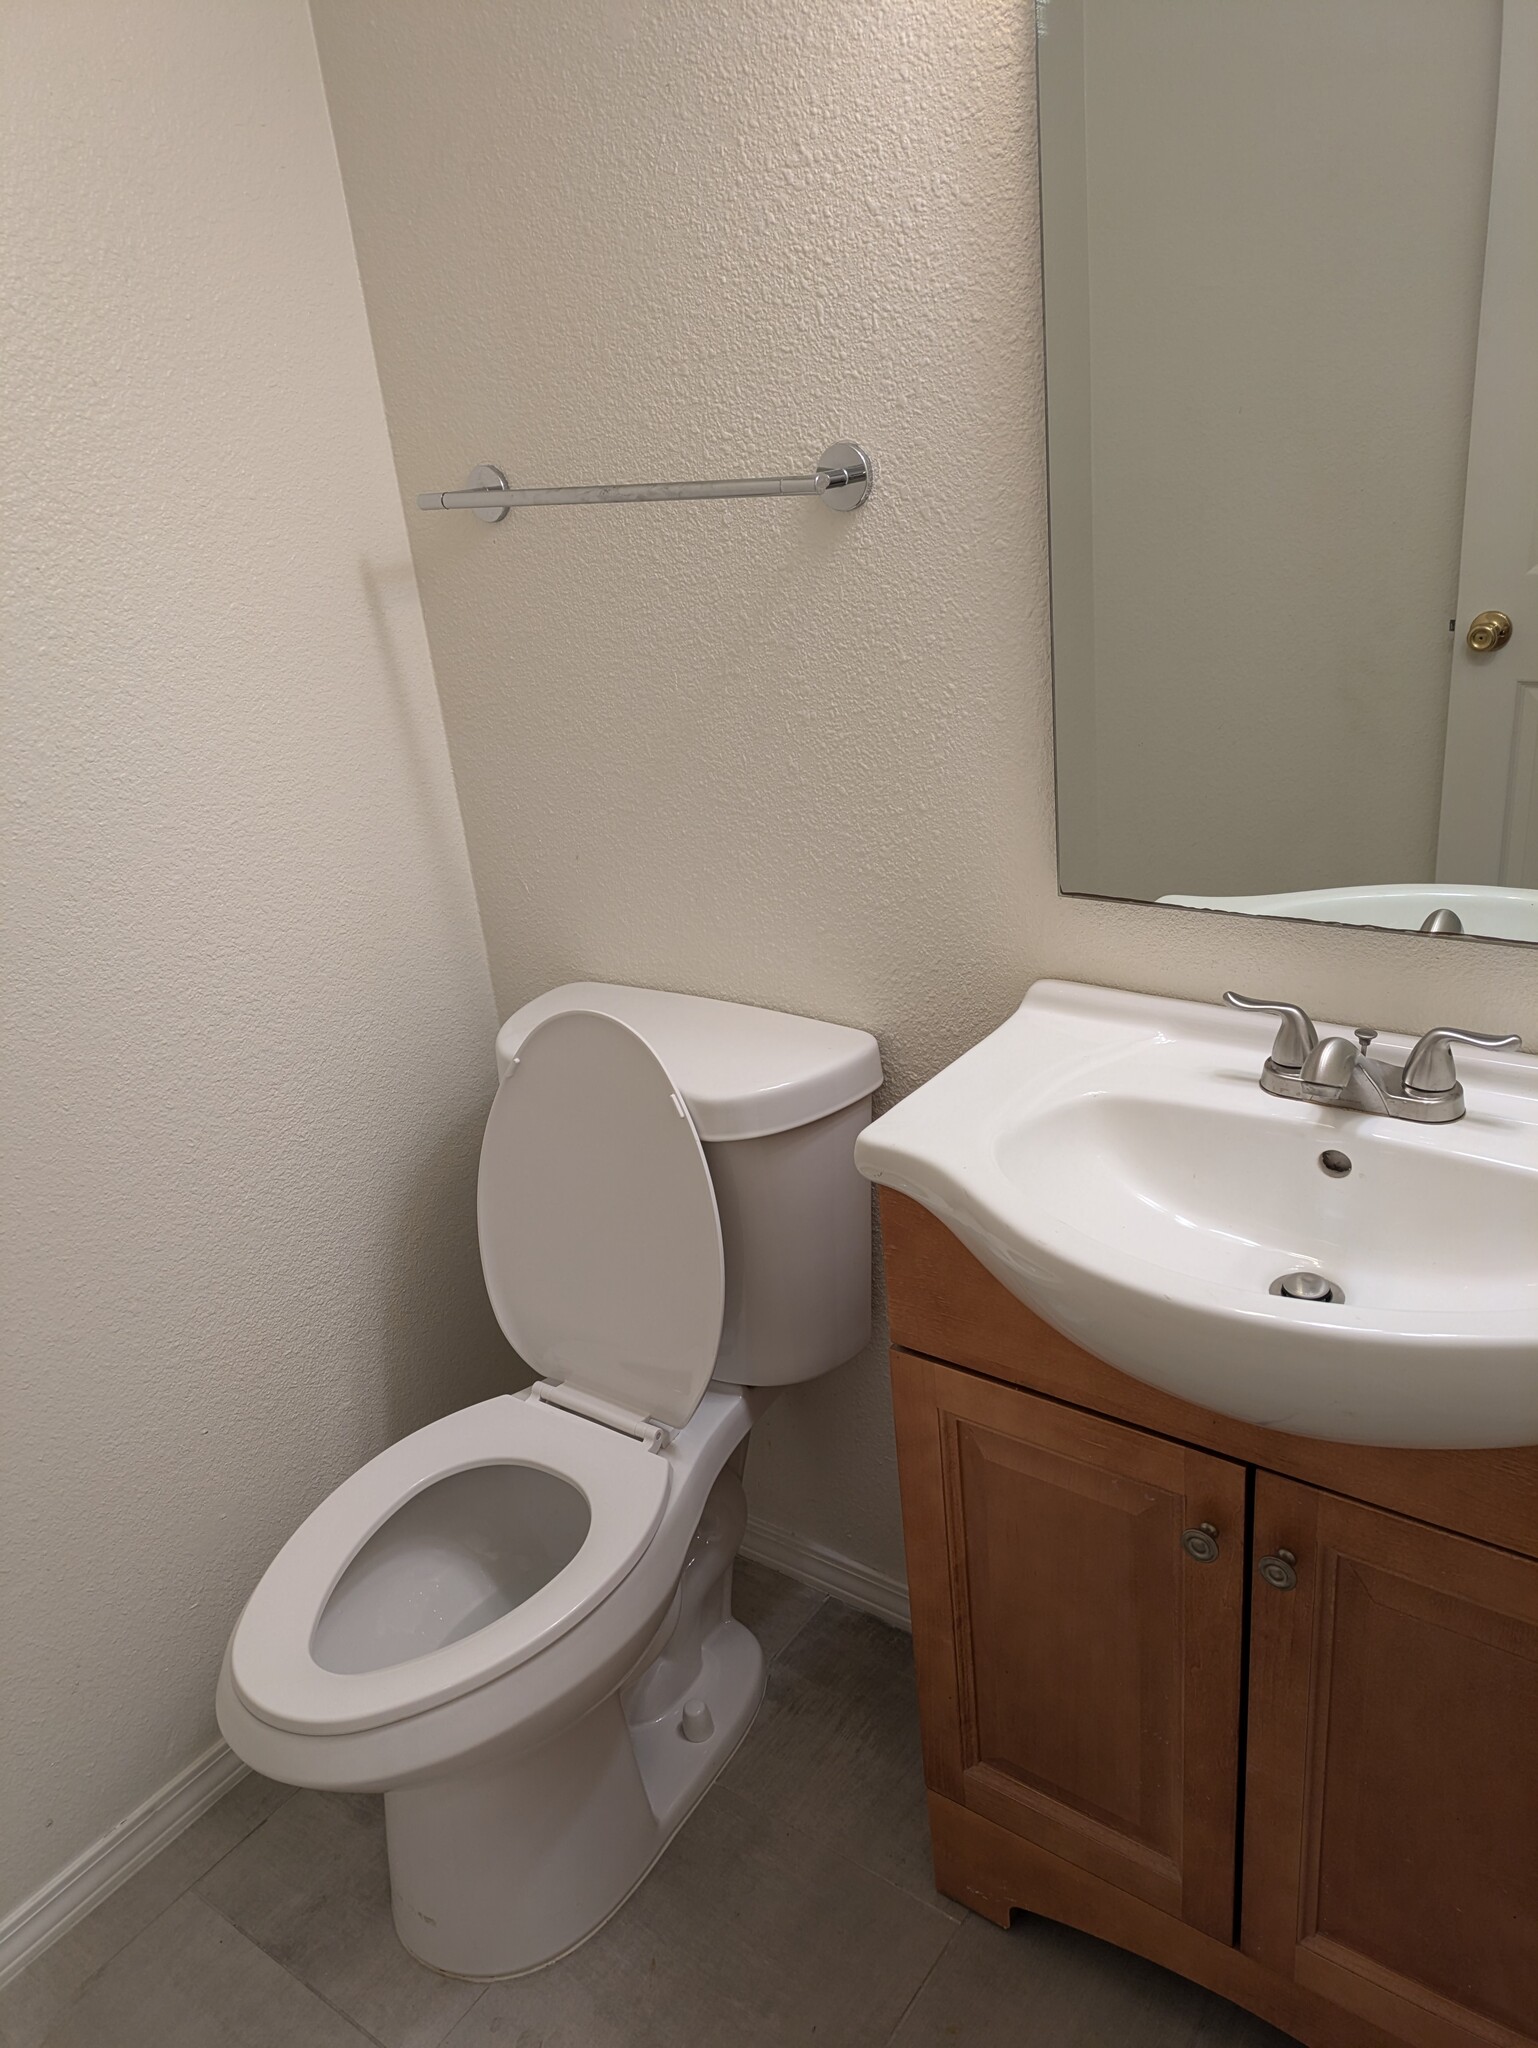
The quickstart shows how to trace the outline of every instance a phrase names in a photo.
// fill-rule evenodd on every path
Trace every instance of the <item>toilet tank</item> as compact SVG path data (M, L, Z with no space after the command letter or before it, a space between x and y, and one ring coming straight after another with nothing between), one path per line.
M590 1010L613 1016L643 1037L661 1061L693 1119L711 1173L722 1231L726 1287L722 1337L713 1377L732 1385L766 1386L814 1378L857 1354L869 1340L871 1324L871 1193L854 1166L854 1139L870 1118L870 1101L882 1078L877 1041L865 1031L745 1005L618 985L576 982L551 991L515 1012L497 1035L498 1078L505 1078L519 1046L536 1025L565 1010Z

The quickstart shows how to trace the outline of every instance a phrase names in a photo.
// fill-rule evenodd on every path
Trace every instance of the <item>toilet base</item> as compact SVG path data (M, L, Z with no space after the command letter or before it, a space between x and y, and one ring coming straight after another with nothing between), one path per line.
M716 1480L688 1554L667 1639L644 1669L570 1728L505 1766L492 1765L387 1792L385 1806L394 1921L402 1942L418 1960L446 1974L478 1980L520 1975L553 1962L595 1933L640 1883L750 1727L765 1690L764 1658L755 1637L730 1616L730 1571L745 1520L740 1480L729 1470Z

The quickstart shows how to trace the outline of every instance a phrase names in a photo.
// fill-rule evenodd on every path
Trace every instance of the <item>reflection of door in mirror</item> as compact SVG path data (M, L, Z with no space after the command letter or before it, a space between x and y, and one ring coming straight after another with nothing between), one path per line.
M1064 890L1412 927L1451 909L1469 931L1538 940L1538 888L1521 851L1538 745L1535 669L1538 532L1538 0L1086 0L1038 0L1039 62L1060 870ZM1471 615L1492 607L1512 614L1509 646L1478 657L1463 645ZM1484 854L1456 841L1455 813L1483 831Z
M1473 405L1437 868L1440 881L1493 881L1538 890L1538 368L1538 0L1506 0L1490 210ZM1510 618L1510 639L1482 649L1470 622L1492 608Z

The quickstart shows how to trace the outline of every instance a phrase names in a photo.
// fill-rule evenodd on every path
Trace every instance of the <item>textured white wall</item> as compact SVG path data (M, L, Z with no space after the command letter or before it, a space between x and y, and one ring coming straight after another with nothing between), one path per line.
M253 1583L302 1514L364 1459L410 1427L494 1389L503 1352L478 1280L473 1191L478 1134L493 1076L491 994L309 21L301 0L14 1L5 8L7 132L5 493L7 725L13 837L7 857L5 1420L0 1434L2 1915L214 1740L212 1693L224 1638Z
M807 462L836 434L865 438L883 466L871 506L847 519L802 502L540 511L489 529L464 516L411 514L410 530L501 1010L575 975L625 979L803 1010L878 1031L894 1089L905 1090L991 1028L1044 973L1209 998L1235 983L1385 1026L1456 1020L1538 1034L1538 977L1531 952L1058 898L1055 879L1030 7L1019 0L733 0L461 0L433 9L315 0L317 31L403 491L454 485L480 459L536 482L764 471ZM888 1571L902 1561L883 1360L877 1347L854 1366L785 1399L766 1422L748 1474L757 1513Z

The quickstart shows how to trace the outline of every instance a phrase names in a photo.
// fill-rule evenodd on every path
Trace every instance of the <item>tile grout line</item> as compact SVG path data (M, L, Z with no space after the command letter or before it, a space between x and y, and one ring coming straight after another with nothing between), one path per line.
M832 1596L822 1594L817 1603L793 1632L766 1662L766 1672L774 1668L789 1651L805 1631L823 1610Z
M452 2036L498 1982L514 1981L506 1978L486 1980L482 1983L480 1991L463 2012L454 2019L446 2033L439 2038L436 2048L444 2048Z
M907 2002L882 2047L891 2048L912 2009L942 1962L966 1922L950 1922L950 1931L931 1965Z
M169 1899L151 1919L107 1953L62 2005L49 2023L48 2032L52 2033L58 2022L83 1999L96 1980L136 1942L158 1925L173 1908L183 1902L211 1872L218 1867L274 1816L294 1793L292 1787L287 1796L273 1810L254 1823L213 1863L193 1877ZM62 1936L59 1943L49 1945L50 1949L61 1945L79 1930L84 1928L96 1914L103 1910L118 1893L114 1892ZM129 1880L130 1884L154 1866L172 1848L179 1837L174 1837L158 1850ZM28 1969L40 1964L49 1952L46 1948ZM214 1813L224 1800L220 1800L208 1809L208 1814ZM13 1981L19 1985L29 1971L23 1971ZM240 1787L236 1786L224 1795L224 1799L231 1798ZM199 1895L199 1904L210 1904ZM127 1889L126 1885L118 1887L119 1892Z
M297 1794L298 1788L290 1787L285 1797L242 1834L225 1852L198 1874L178 1896L178 1900L186 1896L189 1891L197 1892L199 1900L232 1926L234 1922L228 1922L226 1915L208 1899L204 1898L198 1887L269 1824Z
M930 1900L893 1879L864 1860L852 1851L846 1850L849 1860L855 1867L903 1897L940 1914L951 1926L952 1932L943 1944L936 1958L936 1965L948 1950L955 1933L966 1924L966 1916L959 1920L952 1920L950 1915L932 1904ZM839 1600L837 1595L822 1593L817 1603L794 1632L767 1662L767 1669L772 1669L790 1650L799 1638L830 1602ZM913 1995L917 1996L923 1987L922 1982ZM875 1620L882 1621L884 1617L876 1616ZM924 1980L927 1984L930 1972ZM850 1609L857 1613L863 1610ZM890 1628L896 1625L887 1623Z
M888 2048L912 2007L947 1953L956 1936L966 1924L969 1913L959 1920L952 1920L950 1915L865 1861L850 1849L844 1852L852 1864L870 1878L907 1901L924 1907L945 1921L949 1930L931 1965L907 2002L881 2048ZM770 1670L781 1660L810 1625L837 1596L824 1593L800 1625L767 1663Z
M199 1894L198 1902L228 1927L235 1936L277 1967L308 1995L330 2010L347 2026L375 2048L389 2047L357 2018L343 2010L324 1992L307 1982L287 1964L234 1922L220 1906ZM441 2048L447 2037L446 2032L432 2048ZM448 2032L452 2032L463 2014L451 2022ZM464 2012L470 2012L479 2001L479 1995Z
M221 1857L188 1886L187 1890L196 1892L199 1902L223 1921L240 1938L277 1966L307 1993L317 1999L375 2048L389 2047L357 2018L340 2007L323 1991L307 1982L291 1967L233 1921L218 1904L197 1891L197 1887L271 1821L302 1788L290 1788L286 1798L244 1835ZM465 2017L480 2003L491 1985L484 1983L468 2006L451 2020L446 2030L430 2048L440 2048Z

